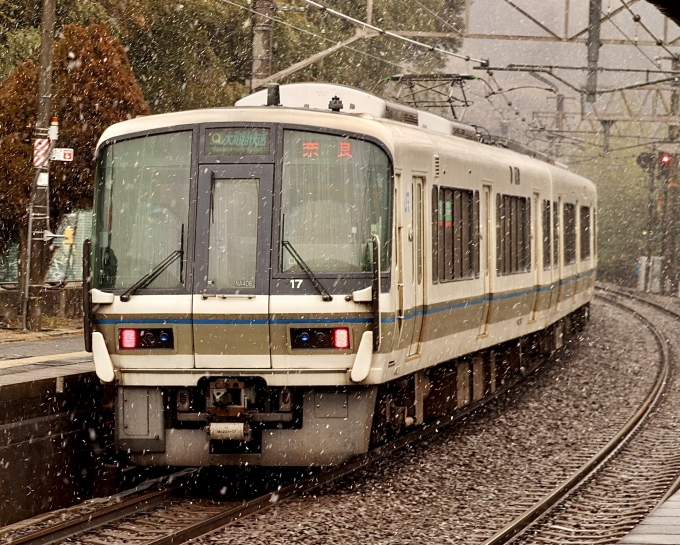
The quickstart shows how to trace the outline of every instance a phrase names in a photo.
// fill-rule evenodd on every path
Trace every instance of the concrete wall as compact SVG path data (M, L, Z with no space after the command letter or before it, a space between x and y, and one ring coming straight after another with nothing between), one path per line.
M105 417L106 393L93 372L84 372L58 377L59 366L43 371L43 378L29 377L34 371L3 376L0 386L0 491L0 527L41 513L79 503L97 493L97 479L101 462L96 455L99 445L106 442L106 423L110 417Z
M79 285L72 285L60 289L50 290L46 290L43 302L43 315L52 317L79 318L82 316L82 287ZM15 319L21 315L21 293L17 290L7 290L0 288L0 327L4 322Z

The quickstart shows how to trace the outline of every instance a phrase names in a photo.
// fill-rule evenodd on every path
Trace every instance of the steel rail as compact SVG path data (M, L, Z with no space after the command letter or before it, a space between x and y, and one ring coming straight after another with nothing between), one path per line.
M574 492L604 466L628 441L645 421L660 400L669 379L671 370L670 356L665 337L650 321L629 307L611 298L596 293L596 296L631 313L640 321L648 327L655 337L659 346L662 357L662 365L656 380L647 397L635 413L607 444L568 478L556 487L530 508L486 541L482 545L500 545L506 543L524 531L532 524L545 515L555 506Z
M171 484L160 489L151 491L74 518L12 539L8 542L14 545L47 545L63 543L65 539L80 533L98 528L132 514L145 512L174 497L181 486L181 483ZM188 477L196 471L193 470L179 472L173 475L177 480ZM150 484L144 483L135 489L145 488L167 478L152 480ZM135 491L128 491L127 496Z
M637 293L631 293L607 286L598 286L598 289L620 296L625 297L652 307L665 313L670 314L680 319L680 313L658 303L641 296ZM680 489L680 476L678 476L669 489L661 498L657 503L657 507L664 503Z

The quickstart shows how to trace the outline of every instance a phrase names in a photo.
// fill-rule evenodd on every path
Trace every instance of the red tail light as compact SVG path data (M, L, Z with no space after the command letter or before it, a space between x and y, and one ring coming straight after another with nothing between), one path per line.
M333 330L333 344L334 348L339 349L347 349L350 347L349 328L337 328Z
M137 347L138 341L137 331L134 329L121 329L119 335L120 343L120 347L124 349L133 349Z

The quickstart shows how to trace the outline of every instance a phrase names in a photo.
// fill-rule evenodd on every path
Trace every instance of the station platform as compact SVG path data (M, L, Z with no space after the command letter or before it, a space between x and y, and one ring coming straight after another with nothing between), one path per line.
M21 373L34 371L40 369L59 367L81 363L92 362L92 357L90 353L84 351L84 344L82 334L75 334L45 339L10 342L0 342L0 377Z
M622 545L680 545L680 491L674 494L665 502L651 513L618 543Z

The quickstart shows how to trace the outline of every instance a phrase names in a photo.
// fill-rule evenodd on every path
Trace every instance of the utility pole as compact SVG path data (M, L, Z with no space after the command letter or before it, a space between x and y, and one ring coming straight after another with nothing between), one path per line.
M602 0L590 0L589 5L589 22L588 27L587 50L588 68L586 88L586 101L592 103L596 102L597 96L597 79L599 56L599 50L601 45L600 38L601 24Z
M42 278L47 249L44 233L49 230L49 158L56 135L56 121L50 130L51 112L53 47L54 41L56 10L56 0L43 0L42 25L42 37L40 57L39 90L39 105L34 144L34 158L35 174L32 187L29 215L27 252L22 308L23 330L41 331L42 303L44 291Z
M602 119L600 122L602 126L603 130L603 155L607 155L610 153L611 129L615 122L615 120Z
M644 290L651 293L652 285L652 267L651 267L653 252L653 241L656 233L654 228L655 220L655 185L657 154L654 152L642 152L637 157L637 163L648 175L648 212L646 234L646 249L645 280Z
M555 140L555 157L560 157L562 154L561 138L561 134L564 128L565 117L564 112L565 100L565 96L559 92L556 97L556 117L555 121L558 134L557 138Z
M272 0L254 0L253 12L252 65L251 92L258 87L259 81L271 76L272 64L272 40L273 31L272 18L276 11L276 6Z

